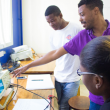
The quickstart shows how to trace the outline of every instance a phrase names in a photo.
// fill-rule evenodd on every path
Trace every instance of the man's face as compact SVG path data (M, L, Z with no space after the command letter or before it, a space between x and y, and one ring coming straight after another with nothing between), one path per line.
M88 9L86 5L83 5L78 8L79 17L80 15L80 20L79 20L85 29L92 29L94 26L94 18L95 20L94 11L89 9L89 7Z
M45 16L45 17L50 26L55 30L60 30L61 28L62 21L62 17L60 15L58 16L53 15L55 14L51 14L47 16Z

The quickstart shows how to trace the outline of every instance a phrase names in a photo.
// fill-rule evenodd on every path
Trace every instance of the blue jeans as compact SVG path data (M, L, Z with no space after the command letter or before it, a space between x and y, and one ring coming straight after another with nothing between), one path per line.
M80 81L73 82L69 83L62 83L55 81L55 86L57 94L59 107L59 110L69 110L69 107L68 100L72 97L77 95L77 92L79 87Z
M90 105L89 110L100 110L101 105L95 103L90 100Z

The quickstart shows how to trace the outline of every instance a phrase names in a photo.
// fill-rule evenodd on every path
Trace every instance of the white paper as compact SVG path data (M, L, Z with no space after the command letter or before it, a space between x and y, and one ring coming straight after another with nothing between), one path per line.
M26 88L27 90L31 90L42 89L53 89L54 87L53 83L51 79L50 74L44 74L40 75L28 75L27 83ZM34 81L33 82L33 80L34 80Z
M16 104L13 109L14 110L44 110L49 103L44 99L18 99L17 103ZM50 105L49 107L45 110L50 110ZM48 98L47 100L49 101Z

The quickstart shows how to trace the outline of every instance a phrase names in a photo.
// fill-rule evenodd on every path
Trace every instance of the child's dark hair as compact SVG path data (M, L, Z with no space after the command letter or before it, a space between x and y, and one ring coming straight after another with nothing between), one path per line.
M78 8L83 5L85 5L90 9L92 10L93 9L96 7L98 7L102 15L103 15L103 1L101 0L81 0L78 5Z
M95 73L99 75L101 75L105 77L106 77L106 80L107 78L110 83L110 36L100 36L102 37L98 37L89 42L83 49L80 55L80 57L81 65L89 72Z
M52 5L48 7L45 12L45 16L47 16L51 14L54 14L56 16L60 15L61 11L60 10L57 6L53 5Z

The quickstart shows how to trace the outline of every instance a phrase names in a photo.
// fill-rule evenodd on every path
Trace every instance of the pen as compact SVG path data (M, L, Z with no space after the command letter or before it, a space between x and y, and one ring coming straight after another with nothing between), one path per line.
M20 76L22 77L15 77L18 79L26 79L28 77L24 76Z
M30 80L33 81L43 81L43 79L32 79L34 80Z
M23 77L17 77L20 78L25 78Z

